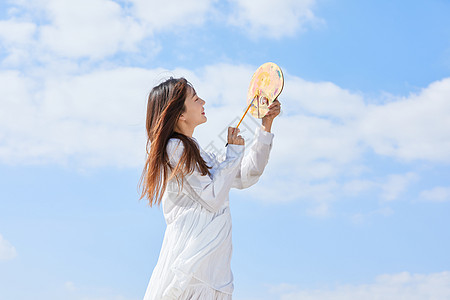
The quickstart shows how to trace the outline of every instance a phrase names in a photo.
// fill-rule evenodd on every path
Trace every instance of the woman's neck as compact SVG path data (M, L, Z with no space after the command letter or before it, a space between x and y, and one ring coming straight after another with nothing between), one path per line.
M182 134L186 136L191 137L193 136L194 128L191 128L183 124L177 124L174 129L174 131Z

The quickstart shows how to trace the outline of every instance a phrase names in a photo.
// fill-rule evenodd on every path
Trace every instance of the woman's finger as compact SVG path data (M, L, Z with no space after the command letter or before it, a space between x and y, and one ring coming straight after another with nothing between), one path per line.
M234 127L228 127L228 135L233 136L235 136L239 131L239 129Z
M238 128L233 128L234 132L233 130L233 136L236 137L240 131Z
M228 137L231 139L235 139L237 135L240 131L238 128L232 127L228 127Z
M277 100L276 100L267 108L271 109L276 107L280 107L281 105L279 101Z

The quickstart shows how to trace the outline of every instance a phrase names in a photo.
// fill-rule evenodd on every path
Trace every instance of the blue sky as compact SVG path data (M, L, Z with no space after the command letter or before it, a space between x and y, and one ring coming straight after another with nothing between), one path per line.
M420 1L362 1L306 0L290 1L212 0L162 2L139 0L110 1L15 0L0 3L0 300L42 299L129 300L142 298L159 253L165 226L161 210L139 202L137 186L145 156L145 118L146 96L152 87L168 76L185 76L206 101L207 124L200 126L194 134L203 146L217 152L223 151L223 130L245 110L245 94L252 74L263 62L275 61L285 72L285 88L280 98L284 110L272 127L275 137L269 164L259 183L246 191L232 190L234 297L238 300L265 299L295 300L352 299L448 299L450 295L450 218L450 117L450 2L442 0ZM248 145L257 121L248 116L243 126Z

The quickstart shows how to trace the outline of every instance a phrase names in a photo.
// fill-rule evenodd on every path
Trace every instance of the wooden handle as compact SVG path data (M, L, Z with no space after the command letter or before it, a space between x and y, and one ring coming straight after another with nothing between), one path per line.
M242 121L245 116L246 115L254 100L254 99L258 97L258 93L257 95L255 95L250 103L247 108L245 112L241 118L237 126L235 127L238 128Z
M235 127L238 128L241 123L243 119L247 113L253 102L256 97L257 99L259 92L258 94L254 96L252 100L248 106L245 112L241 118L237 126ZM228 143L226 143L225 147L229 146L228 145Z

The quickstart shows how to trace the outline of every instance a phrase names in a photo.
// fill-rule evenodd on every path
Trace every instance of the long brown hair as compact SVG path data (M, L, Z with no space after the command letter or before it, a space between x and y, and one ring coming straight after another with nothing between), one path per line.
M196 142L190 137L174 131L175 126L178 119L185 110L185 100L187 95L188 89L193 87L183 78L175 79L171 78L153 88L148 97L146 128L148 138L146 147L147 157L140 181L139 185L142 190L140 199L145 197L149 200L149 205L157 204L159 205L169 180L176 178L181 190L183 183L183 177L191 173L197 168L202 175L210 175L209 167L200 155L200 151ZM183 143L184 149L180 159L176 166L171 165L166 151L167 143L172 138L177 138Z

